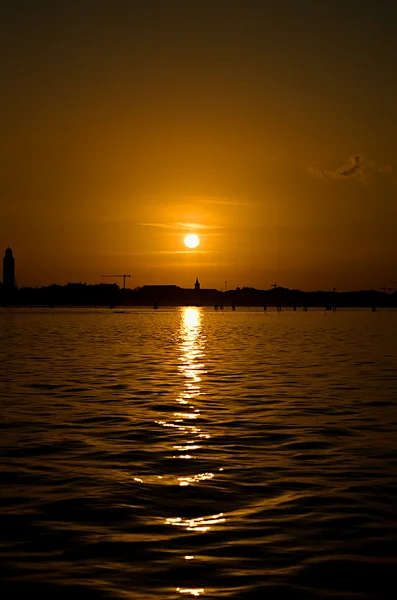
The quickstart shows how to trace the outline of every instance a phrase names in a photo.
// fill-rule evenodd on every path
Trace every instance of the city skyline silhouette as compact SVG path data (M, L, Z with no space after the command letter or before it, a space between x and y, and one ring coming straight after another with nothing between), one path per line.
M191 287L184 288L174 284L147 284L139 285L131 289L126 287L126 280L131 274L103 275L101 283L88 285L82 282L70 282L63 286L56 284L39 288L17 287L15 276L15 260L12 249L7 247L3 261L3 281L0 287L0 305L7 306L19 305L26 306L107 306L114 308L118 306L145 306L152 305L156 310L160 306L214 306L215 310L230 306L234 311L237 306L263 306L266 312L268 306L276 307L279 312L284 307L292 307L295 311L299 306L305 310L309 307L323 307L327 310L335 311L337 307L372 307L373 312L379 307L397 307L397 287L383 287L381 291L375 290L367 290L340 292L335 289L326 290L307 291L280 286L273 282L267 289L257 289L251 286L238 287L228 290L226 280L222 289L202 287L198 276ZM107 284L103 282L104 278L115 279L121 278L123 282L121 287L115 282Z
M101 275L101 282L90 284L90 287L103 286L105 279L111 282L110 286L120 288L116 281L121 278L123 282L122 289L124 290L136 291L142 288L151 289L160 289L170 288L190 290L190 288L182 288L174 283L160 284L155 284L139 283L129 289L126 285L126 280L131 278L132 274L118 274L114 275ZM3 261L3 279L1 283L3 290L12 290L18 288L15 272L15 258L13 254L13 250L8 246L5 250ZM338 293L335 287L330 290L303 290L294 287L293 291L300 292L310 292L314 291L332 294ZM384 286L379 290L384 293L397 291L397 287L392 287L397 281L391 281L389 285ZM227 280L221 288L207 288L205 292L220 292L233 291L227 288ZM289 287L280 285L273 283L267 287L259 289L266 290L276 289L290 291ZM197 292L203 292L197 275L193 288ZM257 290L257 287L249 286L236 286L235 291L252 289ZM60 287L60 284L54 282L49 284L39 287L45 288ZM66 286L77 285L87 285L87 282L78 281L80 282L68 282ZM343 292L364 291L379 291L369 287L368 290L338 290ZM40 286L22 286L20 287L38 287ZM202 299L204 294L201 294Z

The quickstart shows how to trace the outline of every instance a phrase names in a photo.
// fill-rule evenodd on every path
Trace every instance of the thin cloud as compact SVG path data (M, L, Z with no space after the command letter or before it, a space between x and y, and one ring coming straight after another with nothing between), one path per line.
M367 161L363 155L354 155L349 158L345 164L334 169L321 169L314 163L310 165L307 170L310 175L316 178L323 179L353 179L361 183L372 183L376 174L382 174L389 173L393 170L391 165L376 165L376 163L372 161Z
M210 231L206 230L204 231L200 231L200 236L207 239L212 236L216 237L228 235L226 231ZM169 234L171 236L180 237L181 233L183 234L186 233L185 229L182 233L179 229L179 231L175 231Z
M157 194L148 195L149 200L163 204L166 198L175 207L186 207L186 204L195 205L209 204L212 205L242 206L243 207L255 205L255 203L237 199L233 199L227 196L217 195L212 195L204 190L202 193L188 194L173 194L161 195L161 197ZM275 160L275 156L270 160Z
M393 169L391 165L383 165L379 167L378 168L378 172L383 173L387 173L392 172Z
M171 262L162 264L162 268L186 268L191 269L197 267L201 267L206 268L204 267L216 268L220 265L234 265L238 263L232 262L189 262L190 263L186 264L179 262ZM157 268L157 264L156 266L152 265L154 266L148 268Z
M203 195L197 194L185 196L178 196L179 200L183 198L184 204L188 201L194 204L207 204L216 205L239 206L248 206L252 204L252 203L244 201L231 198L227 196L216 195L212 195L209 193L203 192Z
M173 222L169 223L161 223L152 222L148 223L138 223L138 225L150 227L155 227L167 229L172 230L186 231L194 229L204 231L208 231L225 228L222 226L216 226L194 223Z
M161 223L151 222L147 223L141 222L142 223L138 223L138 225L148 227L155 227L167 229L175 229L177 228L175 223Z
M363 161L359 155L356 155L351 157L346 165L337 170L335 174L338 175L338 174L342 177L353 177L360 173L363 165Z

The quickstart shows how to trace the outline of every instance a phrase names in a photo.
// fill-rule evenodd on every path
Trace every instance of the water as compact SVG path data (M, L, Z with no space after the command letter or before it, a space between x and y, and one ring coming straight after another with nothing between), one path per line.
M397 589L393 577L397 564L397 311L322 311L267 313L254 309L218 312L194 308L161 311L134 309L119 315L107 310L4 310L0 312L1 492L0 516L1 590L2 598L38 593L41 597L82 598L175 599L189 597L244 599L259 598L393 598Z

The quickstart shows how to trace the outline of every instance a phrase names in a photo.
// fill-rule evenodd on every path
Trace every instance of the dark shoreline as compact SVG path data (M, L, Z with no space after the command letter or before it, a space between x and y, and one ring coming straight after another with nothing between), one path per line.
M97 307L170 306L249 307L271 307L303 309L308 308L321 308L332 311L341 308L397 308L397 292L389 293L372 290L342 292L330 291L304 291L278 287L270 290L260 290L253 288L239 288L224 292L213 289L185 289L174 285L154 286L145 286L134 289L121 289L116 285L90 285L80 283L63 286L54 285L42 288L0 289L0 306L51 307L62 306Z
M189 304L171 304L167 303L154 305L150 304L89 304L85 303L35 304L26 304L12 303L0 305L0 310L14 309L66 309L70 308L83 309L110 309L119 312L119 309L144 309L185 308L189 307L202 308L213 308L217 310L229 310L227 311L249 308L257 309L263 311L269 310L308 311L309 309L320 310L327 312L335 312L338 310L356 309L371 310L376 311L380 309L397 309L397 304L367 305L362 304L356 305L340 305L332 307L321 305L291 305L287 304L281 305L272 304L261 306L263 305L249 304L234 305L226 303L222 305L214 304L199 304L195 303Z

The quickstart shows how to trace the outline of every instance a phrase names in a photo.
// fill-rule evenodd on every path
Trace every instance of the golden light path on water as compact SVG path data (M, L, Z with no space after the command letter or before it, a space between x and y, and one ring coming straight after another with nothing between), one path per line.
M199 451L211 436L201 428L197 421L200 417L202 400L201 379L206 372L204 361L205 335L202 329L203 314L201 308L191 307L181 309L181 319L179 335L180 343L180 361L179 370L184 379L183 389L176 399L178 409L174 411L170 421L157 421L161 426L175 429L176 436L184 438L178 440L172 447L173 452L172 458L178 460L191 460L193 465ZM205 533L215 526L226 522L223 513L219 513L188 519L173 516L165 519L165 524L178 527L188 532ZM198 485L215 477L214 472L196 472L192 469L190 475L177 476L178 486L185 487L191 485ZM180 594L197 597L205 593L204 588L187 588L177 587L176 591ZM189 562L197 557L187 553L183 558Z

